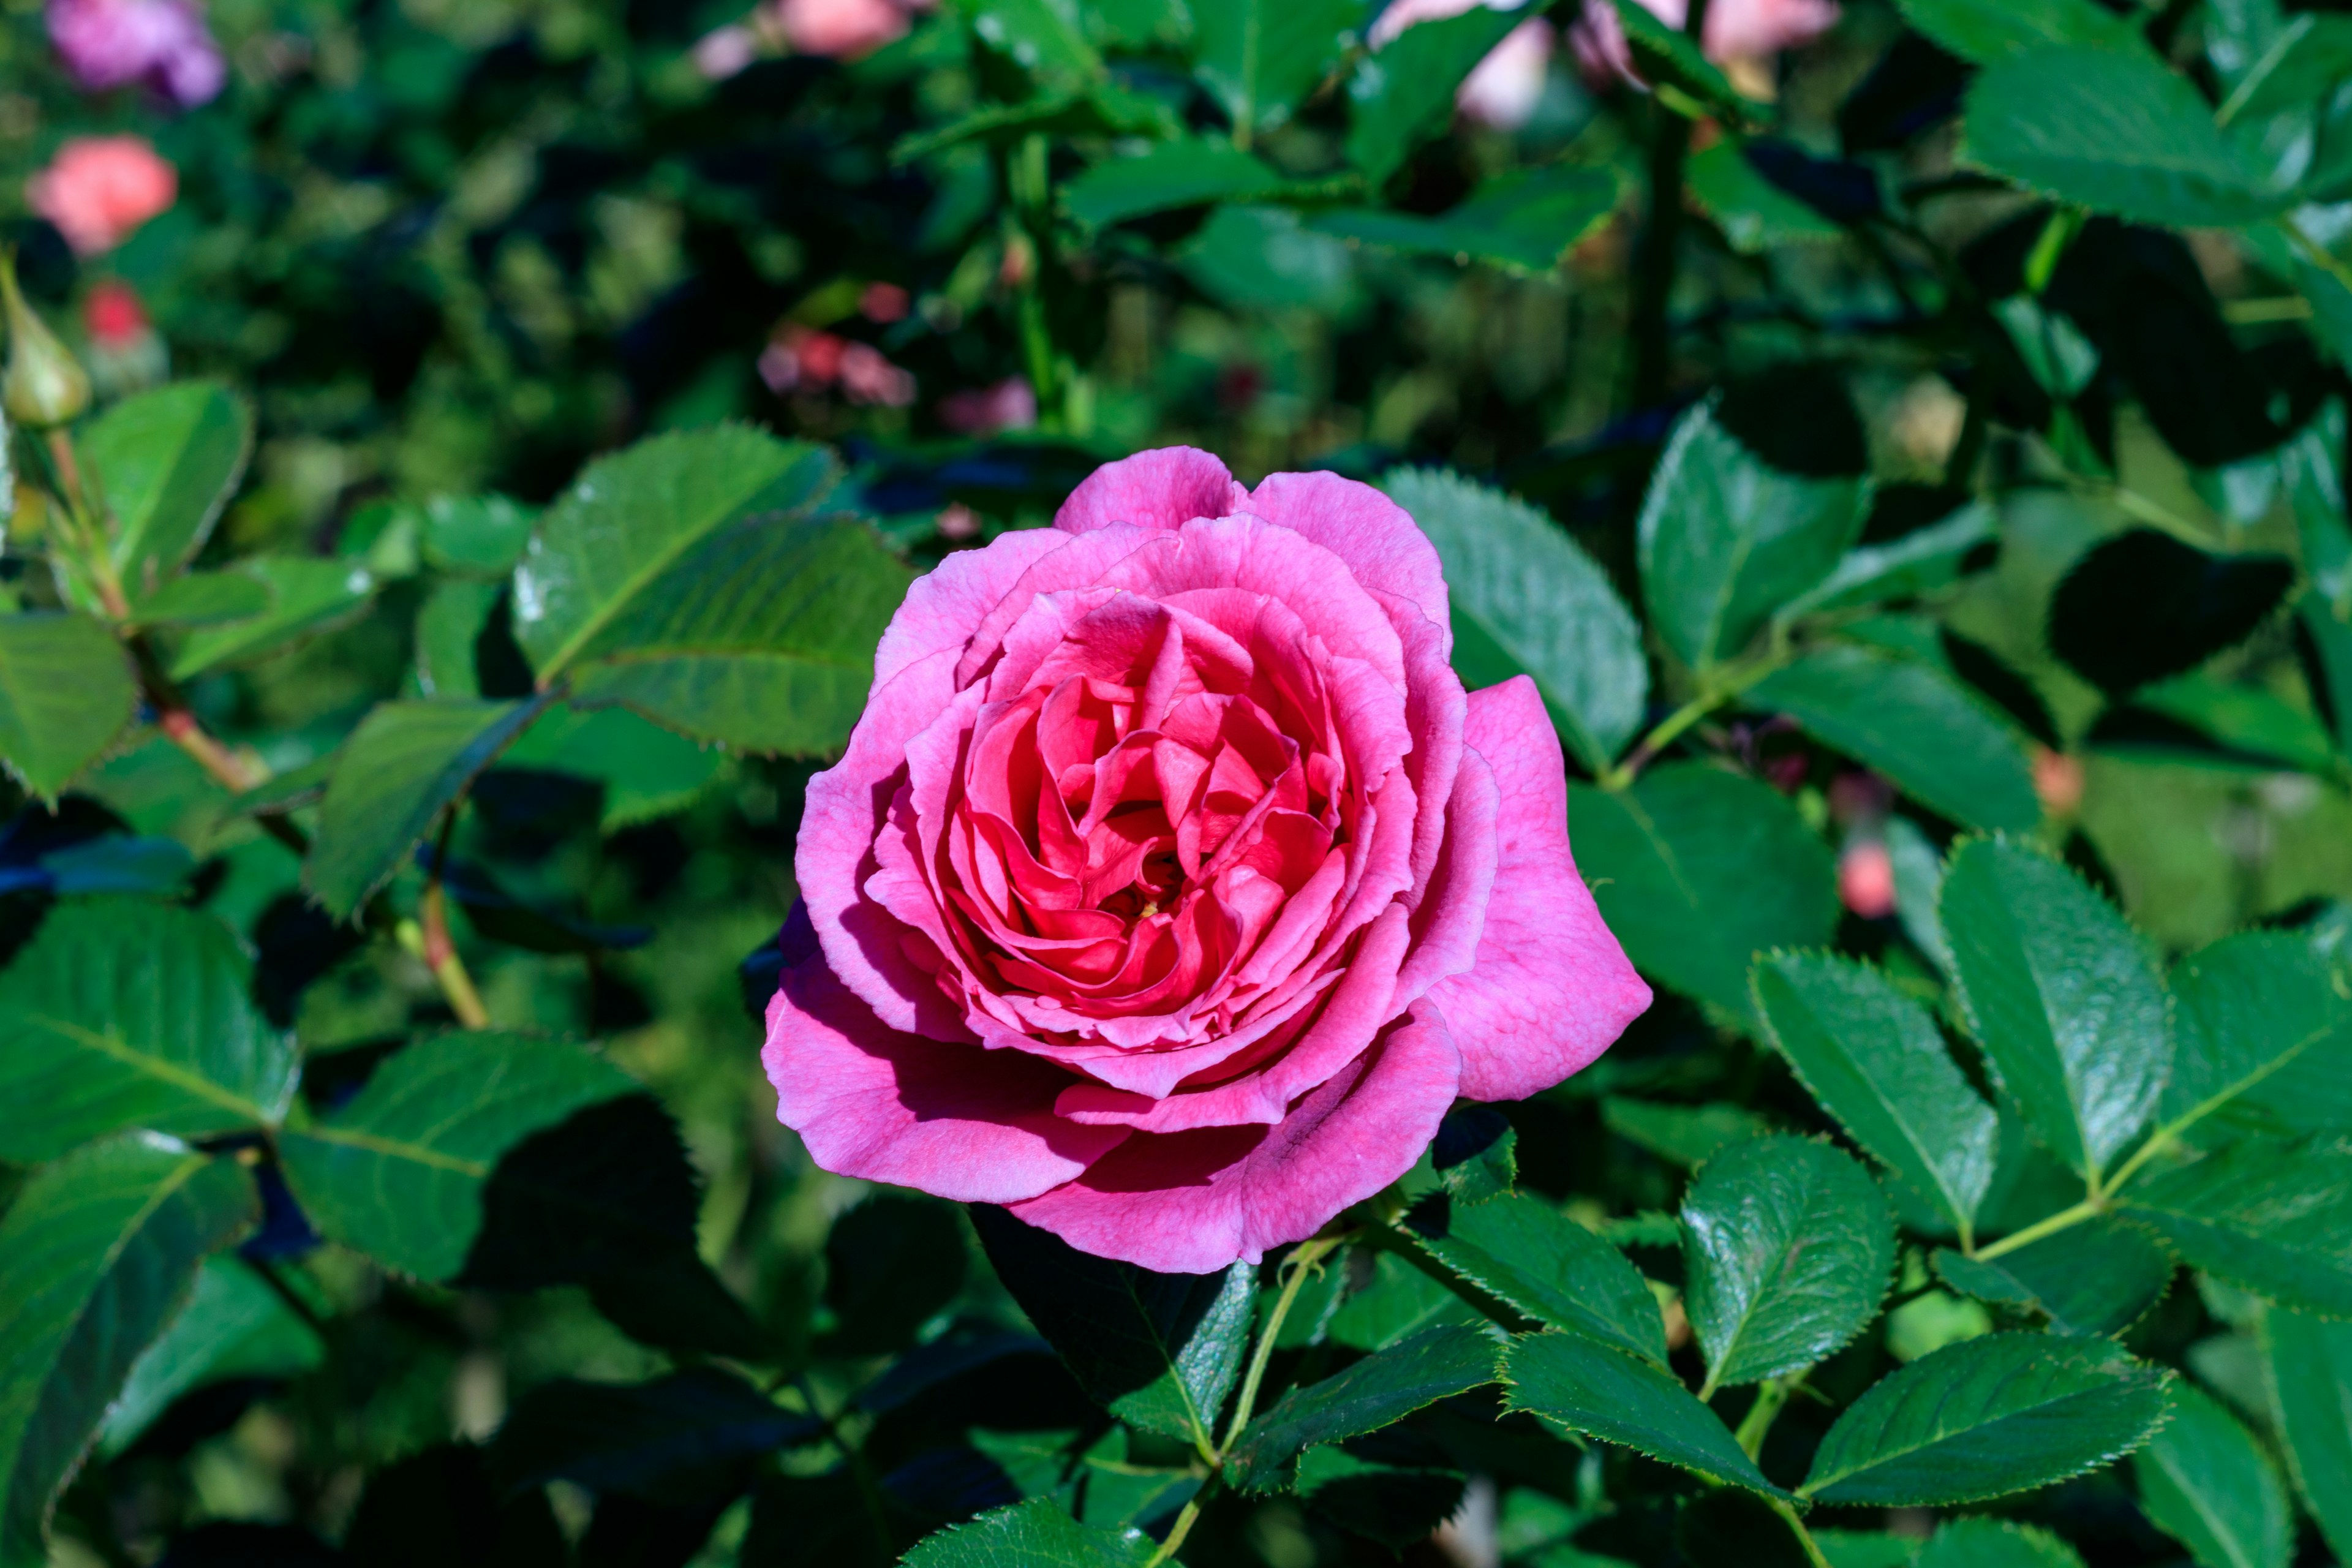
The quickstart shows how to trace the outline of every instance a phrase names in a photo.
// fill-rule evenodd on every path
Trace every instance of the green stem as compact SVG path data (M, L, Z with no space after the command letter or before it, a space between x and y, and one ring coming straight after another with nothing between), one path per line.
M2315 265L2331 274L2340 286L2352 291L2352 268L2313 237L2292 215L2280 215L2275 220L2295 246Z
M1760 1384L1755 1400L1742 1419L1735 1433L1736 1441L1752 1461L1759 1457L1762 1445L1771 1426L1801 1378L1801 1374L1784 1378L1770 1378Z
M1148 1561L1146 1568L1158 1568L1173 1560L1201 1512L1202 1501L1207 1491L1207 1487L1187 1502L1179 1515L1167 1538Z
M1832 1564L1810 1533L1794 1507L1783 1500L1770 1498L1769 1504L1789 1526L1801 1545L1812 1568L1832 1568Z
M2098 1216L2105 1212L2106 1205L2103 1197L2091 1197L1988 1245L1970 1255L1979 1261L1988 1261L2022 1248L2053 1235Z
M1630 785L1643 767L1693 726L1782 667L1791 655L1784 648L1777 648L1710 683L1702 692L1662 721L1621 763L1603 772L1597 781L1603 789L1619 791Z
M1235 1411L1222 1447L1203 1453L1213 1465L1221 1465L1223 1455L1231 1451L1252 1415L1260 1387L1282 1326L1308 1273L1316 1268L1323 1258L1352 1239L1352 1232L1311 1239L1300 1245L1282 1266L1288 1276L1263 1330L1244 1381Z

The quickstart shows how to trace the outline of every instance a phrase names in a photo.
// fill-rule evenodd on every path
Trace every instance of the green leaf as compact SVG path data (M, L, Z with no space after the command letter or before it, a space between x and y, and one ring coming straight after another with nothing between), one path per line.
M134 1134L85 1147L32 1176L0 1219L0 1563L34 1568L48 1560L43 1539L53 1500L78 1462L139 1355L188 1300L199 1260L237 1238L258 1213L255 1184L233 1162L215 1160L153 1134Z
M1788 243L1832 243L1843 237L1844 227L1765 179L1744 154L1738 142L1727 138L1690 157L1685 178L1690 195L1718 226L1735 250L1751 256Z
M2031 831L2042 818L2028 760L2016 735L1948 675L1930 664L1893 657L1853 645L1834 645L1807 653L1750 689L1744 700L1750 709L1786 714L1817 740L1884 774L1909 795L1948 818L1976 829Z
M1236 310L1269 310L1302 307L1328 310L1342 307L1353 293L1355 262L1347 244L1328 235L1307 231L1293 208L1262 205L1220 205L1194 235L1171 253L1189 279L1217 301Z
M988 47L1012 60L1043 86L1070 87L1101 77L1103 61L1080 29L1076 6L1064 0L980 0L969 12L973 31Z
M2221 681L2197 672L2143 688L2132 695L2129 708L2153 712L2203 734L2225 751L2265 773L2277 764L2326 776L2336 769L2336 754L2326 727L2318 716L2263 688ZM2102 742L2100 749L2115 749L2114 742Z
M562 1479L601 1492L617 1492L652 1501L692 1505L709 1493L708 1471L717 1465L762 1455L822 1436L824 1423L813 1415L783 1409L732 1372L701 1365L635 1384L593 1383L562 1377L541 1384L517 1402L488 1451L488 1468L502 1491L513 1492Z
M64 785L108 748L132 720L139 691L122 647L103 624L80 615L38 612L0 615L0 760L27 792L52 801Z
M109 552L131 604L142 606L196 555L240 482L254 443L254 418L247 404L226 386L207 382L179 382L124 399L95 420L79 439L81 457L98 474L105 501L116 526Z
M1380 49L1360 58L1348 89L1351 107L1346 143L1347 157L1376 187L1385 183L1423 141L1444 131L1453 117L1456 95L1465 79L1524 17L1480 5L1464 13L1410 25Z
M264 1019L248 998L249 967L232 931L211 915L143 899L109 897L57 905L0 977L0 1156L27 1164L50 1159L89 1140L131 1126L192 1137L259 1129L284 1117L294 1089L298 1068L290 1041Z
M107 1413L100 1439L100 1451L111 1458L126 1449L182 1395L206 1385L236 1379L288 1379L322 1364L326 1347L316 1331L248 1264L228 1256L206 1258L197 1272L194 1293L186 1307L133 1363L119 1397Z
M1455 1325L1431 1327L1322 1381L1293 1390L1246 1426L1229 1459L1238 1484L1247 1489L1265 1490L1275 1485L1292 1459L1306 1448L1377 1431L1438 1400L1495 1382L1501 1346L1492 1331Z
M1825 1503L1895 1506L1954 1504L2007 1495L2071 1478L2122 1457L2144 1443L2166 1417L2168 1373L2133 1360L2109 1341L1998 1332L1961 1341L1904 1366L1869 1389L1837 1419L1822 1441L1800 1494Z
M583 711L563 704L536 721L501 757L505 764L568 773L601 783L604 789L601 827L607 833L673 815L696 800L725 767L725 755L617 706Z
M2217 1111L2231 1122L2278 1132L2352 1129L2352 1006L2332 965L2309 940L2287 932L2247 932L2224 939L2177 961L2169 973L2174 1000L2175 1060L2158 1110L2166 1125L2177 1131Z
M1960 1519L1943 1524L1918 1554L1911 1568L2083 1568L2082 1559L2064 1541L2044 1530L1990 1518Z
M2132 1139L2153 1111L2170 1068L2172 1052L2165 994L2144 942L2114 907L2067 868L2042 852L2006 839L1982 839L1960 845L1949 861L1938 906L1964 1016L2009 1096L2044 1143L2072 1168L2087 1175L2098 1173Z
M1738 91L1720 69L1702 53L1697 42L1675 25L1657 16L1636 0L1615 0L1617 14L1636 71L1646 82L1678 92L1705 110L1719 116L1736 130L1752 127L1769 116L1769 109ZM1690 114L1689 105L1675 105L1678 111Z
M1570 813L1579 866L1606 921L1637 967L1653 978L1752 1026L1758 1021L1748 981L1750 961L1761 950L1826 945L1837 916L1833 863L1827 849L1783 797L1754 779L1697 763L1652 767L1625 791L1612 793L1570 785Z
M1924 832L1906 816L1889 816L1884 828L1894 871L1897 919L1908 939L1931 963L1939 975L1948 976L1951 965L1948 945L1944 937L1938 912L1944 868L1942 855Z
M1092 81L1080 88L1059 89L1017 102L988 102L948 123L902 137L891 149L892 163L904 165L971 142L1003 147L1034 133L1074 137L1120 136L1173 137L1183 133L1182 122L1164 101L1105 81ZM1097 15L1097 7L1088 6L1087 17Z
M481 696L476 658L477 643L505 585L500 582L472 578L454 578L436 584L418 612L415 634L417 688L426 699L475 700Z
M389 1268L429 1281L458 1273L482 1226L482 1190L501 1155L529 1136L559 1124L579 1110L638 1091L638 1085L615 1067L573 1045L494 1033L454 1033L415 1042L385 1059L349 1104L308 1128L285 1130L278 1143L285 1173L307 1214L327 1237L369 1254Z
M1553 1427L1628 1447L1719 1483L1738 1486L1768 1497L1786 1497L1763 1476L1720 1420L1668 1372L1581 1336L1569 1333L1540 1333L1517 1339L1506 1356L1503 1371L1508 1409L1531 1413Z
M1196 76L1246 142L1248 134L1282 124L1297 103L1336 65L1364 14L1361 0L1190 0L1194 24Z
M1454 1291L1395 1252L1381 1250L1373 1256L1370 1280L1347 1298L1328 1323L1328 1336L1337 1343L1367 1352L1383 1349L1435 1322L1477 1322L1479 1315Z
M1578 1222L1530 1194L1514 1194L1483 1203L1418 1206L1407 1219L1420 1248L1451 1273L1538 1324L1579 1332L1664 1364L1666 1353L1663 1318L1645 1280L1618 1249Z
M829 455L806 443L785 443L745 426L725 426L658 437L591 464L541 520L514 574L514 631L541 682L551 681L583 659L627 650L641 638L641 622L676 611L678 595L702 585L698 551L730 523L771 513L804 514L831 489L837 476Z
M2182 1543L2200 1568L2286 1568L2293 1552L2295 1531L2285 1491L2270 1459L2246 1427L2221 1404L2193 1386L2184 1384L2173 1387L2174 1416L2132 1460L2142 1509L2153 1522Z
M1962 506L1946 519L1883 544L1860 546L1846 552L1833 571L1817 585L1783 606L1777 616L1784 621L1825 611L1884 603L1933 593L1958 581L1969 555L1998 537L1999 512L1988 502L1979 500Z
M1038 1498L982 1514L977 1519L926 1538L902 1560L903 1568L1138 1568L1152 1560L1156 1547L1150 1537L1136 1530L1119 1531L1079 1524L1050 1499Z
M425 562L437 569L503 576L519 563L540 513L501 494L471 496L437 496L416 508L418 541Z
M1895 1264L1895 1226L1885 1201L1866 1170L1848 1155L1826 1144L1784 1134L1733 1146L1702 1166L1681 1207L1686 1312L1709 1365L1708 1388L1740 1385L1807 1368L1841 1348L1878 1314Z
M1601 1121L1607 1129L1667 1162L1686 1168L1695 1167L1728 1146L1765 1135L1772 1130L1767 1119L1736 1105L1721 1102L1690 1106L1609 1096L1601 1100ZM1679 1245L1679 1230L1667 1219L1668 1245Z
M1774 954L1760 961L1753 975L1757 999L1771 1039L1804 1085L1864 1149L1919 1194L1935 1197L1964 1237L1970 1232L1993 1176L1998 1153L1998 1115L1978 1095L1952 1060L1931 1014L1871 967L1827 954Z
M2352 1325L2275 1307L2263 1315L2262 1325L2270 1378L2289 1465L2301 1496L2338 1560L2352 1558Z
M234 571L189 573L166 581L135 607L135 619L141 626L187 627L215 626L246 620L268 613L273 603L272 590L257 578Z
M1951 1286L1980 1300L2042 1313L2058 1333L2116 1336L2137 1321L2160 1300L2175 1268L2171 1259L2144 1228L2108 1216L2061 1231L1987 1262L1945 1248L1934 1253L1935 1268Z
M2147 54L2148 47L2127 20L2088 0L1897 0L1905 19L1926 37L1970 63L1983 65L2030 54L2053 45L2072 45Z
M398 871L411 850L508 744L544 710L551 699L545 696L528 701L441 700L384 702L369 714L346 743L320 805L319 831L305 867L306 885L331 914L347 920Z
M1442 468L1391 469L1381 485L1428 534L1443 559L1455 635L1454 662L1467 687L1479 689L1524 671L1534 678L1570 751L1595 774L1607 768L1641 726L1650 683L1639 627L1601 568L1556 522L1529 504Z
M1711 404L1701 404L1682 417L1652 478L1638 525L1638 550L1644 595L1657 634L1683 662L1701 671L1739 653L1782 605L1819 584L1835 568L1859 532L1870 489L1866 480L1805 479L1769 468L1717 421Z
M2266 189L2239 149L2215 127L2211 111L2191 85L2146 50L2065 46L2037 49L1991 63L1968 90L1964 159L2060 201L2144 223L2184 226L2223 226L2255 221L2292 205L2291 196Z
M1253 1327L1255 1268L1242 1263L1213 1275L1160 1274L1078 1252L1051 1233L1027 1226L996 1206L973 1205L969 1211L1000 1279L1089 1395L1137 1427L1213 1447L1217 1416L1236 1381Z
M2352 1146L2323 1137L2293 1143L2250 1138L2183 1167L2133 1184L2117 1199L2124 1211L2151 1226L2189 1264L2284 1306L2333 1317L2352 1318Z
M232 623L196 630L183 642L168 671L175 681L184 681L220 667L253 662L357 614L375 590L376 583L367 568L351 562L288 556L259 556L244 559L226 570L252 577L270 591L269 607L265 613Z
M967 1261L962 1221L954 1207L925 1197L884 1193L868 1198L836 1219L826 1238L825 1300L835 1318L827 1348L844 1354L893 1353L908 1346L924 1321L950 1304L962 1285Z
M1223 200L1244 201L1274 192L1288 182L1281 173L1228 142L1196 137L1160 142L1136 155L1113 158L1096 164L1063 187L1064 205L1072 218L1098 227L1168 209Z
M1622 195L1619 174L1606 168L1555 164L1494 176L1479 184L1461 204L1433 217L1385 208L1340 208L1316 214L1307 221L1309 230L1381 248L1487 263L1527 276L1552 274L1566 253L1612 215Z

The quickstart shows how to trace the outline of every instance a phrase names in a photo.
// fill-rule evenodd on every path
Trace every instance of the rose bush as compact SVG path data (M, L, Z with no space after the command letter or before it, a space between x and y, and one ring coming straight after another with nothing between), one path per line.
M1515 1100L1549 1087L1591 1062L1651 1001L1578 876L1568 842L1562 753L1534 685L1524 677L1468 694L1449 665L1453 637L1438 554L1408 514L1374 489L1324 474L1280 474L1246 491L1208 454L1171 447L1107 466L1076 489L1048 530L1013 532L948 561L913 588L880 645L869 703L839 764L811 782L795 863L803 900L768 1022L765 1061L785 1121L830 1171L999 1205L1088 1251L1166 1271L1205 1272L1306 1237L1410 1169L1455 1099Z

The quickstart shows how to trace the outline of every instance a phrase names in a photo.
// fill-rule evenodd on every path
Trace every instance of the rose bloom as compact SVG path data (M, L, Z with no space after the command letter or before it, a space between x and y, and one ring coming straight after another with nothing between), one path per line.
M48 0L47 24L53 43L77 84L87 90L101 90L142 82L180 107L194 107L215 98L225 82L226 66L194 0Z
M1651 1000L1580 880L1569 847L1563 756L1538 691L1526 677L1467 694L1452 668L1448 595L1436 552L1408 514L1374 489L1326 474L1276 475L1249 492L1206 453L1172 447L1108 465L1073 492L1050 530L1017 531L948 559L913 587L880 643L869 700L841 762L808 784L782 986L769 1006L764 1061L784 1121L828 1171L995 1205L1087 1251L1165 1271L1208 1272L1303 1238L1410 1169L1456 1099L1516 1100L1555 1084L1596 1058Z
M1837 23L1841 11L1833 0L1712 0L1706 10L1701 43L1706 57L1717 62L1761 59L1811 41ZM1638 84L1620 19L1611 0L1585 0L1581 15L1570 29L1570 42L1583 76L1597 88L1621 80ZM1645 9L1675 27L1681 28L1687 15L1687 0L1640 0Z
M177 172L141 137L126 136L73 138L63 144L49 165L28 180L26 195L34 212L52 224L79 256L91 256L113 249L145 222L171 207L177 195Z

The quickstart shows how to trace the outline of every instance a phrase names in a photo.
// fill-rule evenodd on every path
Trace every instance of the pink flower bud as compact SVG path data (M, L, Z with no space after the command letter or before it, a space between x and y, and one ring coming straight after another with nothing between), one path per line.
M1891 855L1884 842L1874 839L1857 839L1849 843L1840 856L1837 871L1840 896L1848 910L1866 919L1881 919L1894 912L1895 906L1895 871Z

